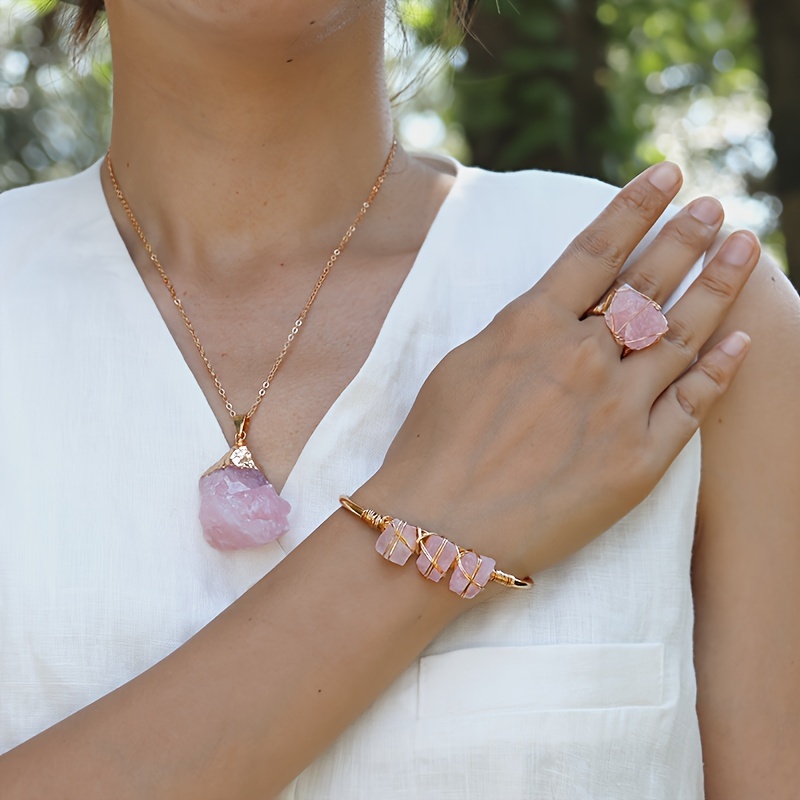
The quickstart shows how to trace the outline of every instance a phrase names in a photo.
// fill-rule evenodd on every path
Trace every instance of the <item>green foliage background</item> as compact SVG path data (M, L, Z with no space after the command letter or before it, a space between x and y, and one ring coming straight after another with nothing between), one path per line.
M449 20L449 0L398 0L393 12L388 60L397 95L398 128L407 145L447 151L465 160L493 169L543 168L582 173L621 185L647 166L666 157L679 161L687 177L686 195L710 192L720 196L735 224L751 227L767 241L776 257L785 264L785 239L778 223L781 202L769 191L776 158L767 124L770 114L754 20L749 5L741 0L526 0L476 0L473 36L464 39ZM53 0L0 0L0 190L71 173L89 165L102 154L108 138L111 71L106 39L101 32L90 51L78 58L71 52Z
M703 193L715 194L724 202L730 225L754 229L786 269L786 240L779 224L781 202L772 190L776 156L769 127L770 112L755 22L750 5L740 0L620 0L531 0L523 5L509 0L478 0L471 36L459 42L443 34L448 4L443 0L405 0L400 7L406 26L416 34L420 48L450 48L451 64L441 80L453 83L452 104L441 112L449 127L446 142L461 138L460 157L490 169L540 168L581 173L621 185L649 165L667 157L680 163L687 178L680 202Z
M0 2L0 190L71 174L92 164L105 149L110 125L110 65L106 46L88 51L84 58L75 56L55 12L56 3L39 0Z

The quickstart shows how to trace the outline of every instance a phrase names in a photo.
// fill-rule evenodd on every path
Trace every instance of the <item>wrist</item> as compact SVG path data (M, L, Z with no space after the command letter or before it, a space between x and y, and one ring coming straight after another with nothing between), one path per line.
M451 505L443 497L434 495L425 481L416 480L400 474L395 470L390 471L382 468L349 496L363 506L371 508L383 514L402 519L428 530L436 531L452 527L455 517Z

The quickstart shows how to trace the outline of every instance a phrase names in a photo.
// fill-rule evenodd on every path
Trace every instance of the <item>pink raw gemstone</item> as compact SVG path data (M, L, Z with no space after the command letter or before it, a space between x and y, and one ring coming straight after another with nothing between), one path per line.
M206 540L214 547L221 550L232 550L256 547L276 539L289 530L288 517L291 506L287 501L279 496L260 470L227 466L214 471L200 478L200 519Z
M610 330L617 333L624 341L625 346L633 350L640 350L659 340L668 329L667 319L654 302L627 284L623 284L615 293L611 303L604 316Z
M423 576L435 582L439 581L452 565L456 557L457 547L450 541L436 534L424 538L421 544L421 552L416 562L417 567ZM430 556L430 558L423 550L423 546Z
M468 599L475 597L487 584L496 565L495 560L484 556L480 556L472 551L467 551L461 556L460 563L456 562L449 586L450 590Z
M385 558L395 564L404 565L416 548L416 528L399 519L392 519L376 541L376 550Z

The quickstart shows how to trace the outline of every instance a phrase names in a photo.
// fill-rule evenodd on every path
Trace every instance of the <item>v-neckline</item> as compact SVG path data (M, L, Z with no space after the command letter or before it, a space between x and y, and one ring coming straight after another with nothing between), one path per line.
M198 408L198 412L208 419L209 441L222 456L230 446L219 421L206 395L183 354L134 262L120 233L105 196L101 179L105 155L90 169L94 176L93 190L98 202L102 228L107 230L111 258L123 268L121 277L129 282L132 297L137 302L144 316L143 325L152 330L161 346L160 351L174 363L174 373L185 387L187 402ZM465 173L470 170L451 157L426 154L419 154L424 159L446 161L455 171L454 180L438 209L411 266L393 300L367 356L354 376L336 397L313 429L288 473L281 490L281 496L288 498L321 430L329 425L338 408L380 359L382 350L397 317L401 314L412 287L424 272L427 265L435 261L429 255L441 230L463 182Z

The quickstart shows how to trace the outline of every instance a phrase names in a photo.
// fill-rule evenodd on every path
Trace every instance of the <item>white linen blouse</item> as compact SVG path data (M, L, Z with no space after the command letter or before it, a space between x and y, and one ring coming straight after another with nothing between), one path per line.
M574 236L612 199L614 187L583 177L537 171L501 174L458 165L455 182L395 300L365 363L316 427L281 492L291 504L291 531L280 541L249 551L221 553L207 546L199 530L197 477L228 448L217 421L132 263L103 197L99 161L77 176L4 193L0 201L0 753L11 748L134 677L178 647L257 581L339 507L338 496L356 489L376 471L426 377L446 353L484 328L498 310L536 282ZM700 470L700 438L697 432L647 498L594 543L540 576L530 592L504 592L471 609L441 633L381 697L281 794L281 800L475 800L479 798L577 800L697 800L703 796L701 748L695 705L690 568ZM665 307L678 298L701 268L697 263Z

